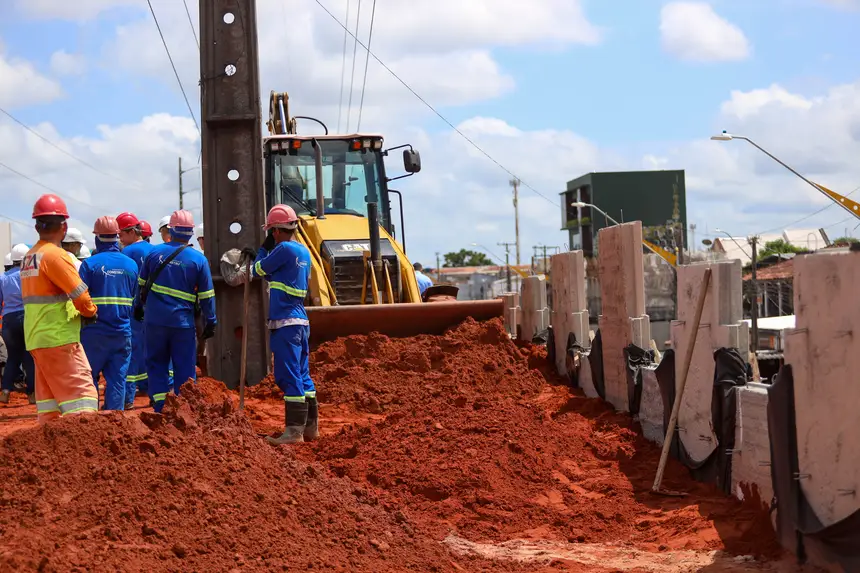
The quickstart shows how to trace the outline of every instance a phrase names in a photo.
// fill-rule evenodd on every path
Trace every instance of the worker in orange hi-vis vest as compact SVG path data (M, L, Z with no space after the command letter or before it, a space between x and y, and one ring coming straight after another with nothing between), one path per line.
M24 258L21 269L21 284L25 315L24 324L26 347L35 361L35 394L39 423L64 415L98 412L98 393L93 383L90 365L80 341L81 321L95 321L97 309L68 254L60 247L67 230L68 211L63 201L55 195L48 194L39 198L34 207L33 216L40 239Z

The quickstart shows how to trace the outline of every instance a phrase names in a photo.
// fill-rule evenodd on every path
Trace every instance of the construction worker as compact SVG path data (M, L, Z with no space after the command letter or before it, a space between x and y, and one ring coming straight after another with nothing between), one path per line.
M146 337L147 367L150 397L156 412L160 412L169 391L169 366L172 360L174 372L174 391L178 396L182 384L189 380L196 380L197 338L195 328L195 307L199 303L204 320L203 340L213 337L216 325L214 290L209 266L203 254L190 247L189 242L194 234L193 216L189 211L179 210L172 214L169 225L171 242L155 246L142 267L138 283L142 285L135 299L135 319L144 321Z
M204 227L203 223L202 223L198 225L197 230L197 239L201 250L205 250L204 247Z
M273 206L268 213L265 228L269 234L257 253L254 269L255 274L265 278L269 283L269 319L270 343L274 358L274 374L276 383L284 394L285 408L285 432L279 437L266 439L272 444L283 444L314 440L318 437L318 406L314 384L309 374L309 322L304 306L310 272L310 252L306 247L292 240L298 226L298 217L291 207L282 204Z
M420 294L423 295L425 291L429 288L433 286L432 280L423 273L423 266L417 262L413 264L415 276L418 284Z
M131 328L132 306L138 278L138 267L134 261L119 251L119 227L114 217L104 216L96 220L93 231L95 236L96 254L84 261L79 270L81 278L88 286L93 301L98 308L98 321L83 327L81 334L82 342L92 369L93 381L97 389L100 373L106 379L103 410L128 410L134 408L134 395L127 396L127 376L132 354L132 333Z
M167 243L170 242L169 227L170 216L165 216L159 221L159 225L158 229L163 243Z
M145 242L149 243L151 242L150 238L152 237L153 233L151 226L147 221L141 220L140 223L141 232L141 236Z
M80 340L81 323L96 320L97 310L90 297L87 286L80 278L71 260L60 246L68 230L67 221L69 214L65 204L57 195L48 194L40 197L34 205L33 214L40 240L28 251L21 265L22 292L25 314L24 326L26 347L35 361L35 396L39 422L43 423L62 415L96 412L98 407L98 394L93 384L90 366Z
M92 256L90 249L86 245L82 245L76 257L78 261L83 261L88 258Z
M13 266L12 260L11 253L8 253L4 258L4 272L9 271Z
M0 403L8 403L22 365L25 373L26 391L30 404L35 404L35 371L32 357L26 348L24 325L25 314L22 296L20 266L29 249L25 244L16 244L10 253L11 267L0 278L0 306L2 306L2 336L7 352L7 358L2 380L2 392L0 392Z
M78 270L80 266L80 256L81 249L85 244L85 240L81 232L75 228L69 228L62 242L62 246L65 251L70 254L70 258Z
M133 407L134 398L139 388L142 393L148 394L148 376L146 366L146 342L145 327L143 323L138 321L131 321L132 337L132 356L126 379L126 404ZM141 222L132 212L122 212L115 218L120 230L120 242L122 246L122 253L133 260L137 264L139 274L145 260L154 247L150 244L143 240Z

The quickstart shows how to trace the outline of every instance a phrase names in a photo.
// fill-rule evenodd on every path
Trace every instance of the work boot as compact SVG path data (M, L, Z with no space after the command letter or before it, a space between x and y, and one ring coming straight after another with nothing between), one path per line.
M266 438L269 443L276 445L296 443L304 441L303 435L308 418L308 402L285 402L285 432L280 436L276 438L268 437Z
M303 437L305 441L314 441L319 437L318 424L318 402L316 398L307 398L308 413L307 418L307 422L304 428Z
M135 406L133 402L131 402L124 405L124 410L127 411L134 410L135 408Z
M28 401L30 405L35 405L36 403L36 398L35 393L29 393L28 396Z
M0 403L8 404L10 400L10 396L11 392L8 390L2 390L2 392L0 392Z

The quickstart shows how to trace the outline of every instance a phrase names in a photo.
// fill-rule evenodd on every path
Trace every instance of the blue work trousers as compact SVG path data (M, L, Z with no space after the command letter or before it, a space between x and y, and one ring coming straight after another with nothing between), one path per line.
M26 392L30 394L34 393L35 377L35 368L33 358L26 349L24 327L24 310L15 312L10 312L3 316L2 335L7 351L7 361L2 378L2 390L11 391L22 366L23 366L26 380Z
M127 400L126 391L126 381L132 353L132 338L122 333L108 334L91 329L82 329L81 334L81 341L91 367L93 379L97 390L100 373L106 380L103 410L124 410L126 402L133 402L133 396Z
M132 353L131 360L126 381L126 398L128 403L133 403L138 388L145 392L148 390L148 380L146 364L146 341L144 323L135 320L131 320L132 338Z
M289 325L270 331L270 343L274 358L274 372L275 380L279 388L284 394L284 400L288 402L304 402L306 398L316 398L315 387L309 372L309 326L299 325Z
M177 396L180 392L180 386L189 379L196 380L196 332L193 326L189 328L179 328L169 327L153 324L146 324L146 366L149 384L149 395L152 401L156 412L160 412L163 406L164 401L170 389L170 379L169 370L172 362L175 382L174 389Z

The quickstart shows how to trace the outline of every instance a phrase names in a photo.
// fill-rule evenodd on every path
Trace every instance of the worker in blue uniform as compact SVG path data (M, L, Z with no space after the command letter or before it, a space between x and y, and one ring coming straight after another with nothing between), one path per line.
M144 321L146 340L146 366L149 384L149 394L156 412L160 412L169 391L168 367L172 359L175 380L174 391L178 396L183 382L196 379L196 352L195 307L199 304L204 320L203 340L214 337L216 323L214 288L208 262L202 253L190 247L189 242L194 233L193 215L188 211L180 210L173 213L170 220L170 242L155 246L144 262L138 282L141 286L135 299L135 319Z
M79 271L82 280L88 286L93 302L98 308L97 321L84 325L81 331L81 341L92 370L93 379L97 389L100 373L106 380L103 410L121 410L134 408L134 395L127 396L127 375L132 356L132 336L131 323L133 299L137 287L138 267L132 259L119 251L119 225L114 217L104 216L96 220L93 232L97 249L96 253L82 262Z
M413 264L414 273L418 284L419 289L419 293L423 296L427 289L433 286L432 280L423 273L423 266L417 262Z
M266 228L268 237L257 253L254 268L255 275L266 278L269 284L269 317L270 344L274 357L274 374L276 383L284 394L285 408L285 432L277 438L267 437L268 442L275 444L286 444L313 440L318 437L318 406L315 387L309 372L309 321L303 304L307 294L310 271L310 252L305 246L292 240L298 224L298 218L292 208L286 205L274 205L267 215Z
M126 391L127 403L133 405L134 398L138 390L146 394L148 389L148 379L146 367L145 332L143 322L131 321L132 335L132 356L126 380ZM146 258L153 248L151 244L143 240L143 232L140 221L134 213L124 212L115 217L120 228L120 239L122 246L122 253L134 261L140 271Z
M35 403L35 366L32 356L26 349L24 323L24 306L21 285L21 264L30 248L24 244L16 244L10 254L10 267L0 278L0 313L2 313L2 335L8 355L0 386L0 403L8 403L22 365L25 373L26 391L30 405Z

